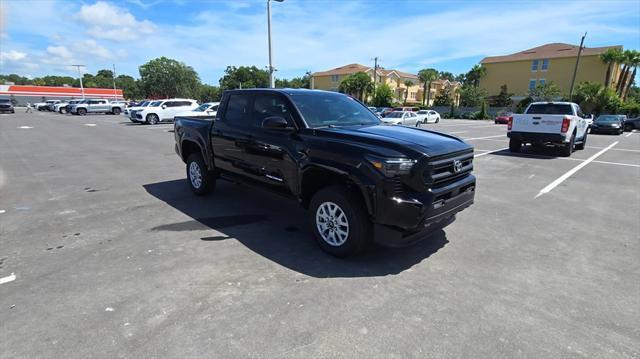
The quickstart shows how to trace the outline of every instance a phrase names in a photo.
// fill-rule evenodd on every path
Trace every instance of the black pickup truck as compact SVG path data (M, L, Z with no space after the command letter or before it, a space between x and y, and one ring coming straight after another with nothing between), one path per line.
M475 178L472 174L473 148L457 137L419 128L383 125L374 113L357 100L340 93L312 90L282 89L247 89L225 91L215 118L205 119L177 117L175 121L175 151L185 163L189 186L195 194L203 195L214 189L216 179L223 179L262 187L295 199L309 211L312 231L322 249L335 256L346 256L362 251L371 240L387 246L408 245L449 224L455 219L455 214L474 203Z

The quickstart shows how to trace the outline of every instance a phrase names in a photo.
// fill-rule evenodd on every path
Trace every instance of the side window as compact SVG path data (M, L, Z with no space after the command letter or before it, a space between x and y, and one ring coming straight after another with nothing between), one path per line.
M279 116L285 118L290 124L293 121L290 107L285 98L276 94L263 93L261 94L257 94L254 101L253 112L254 121L253 124L254 127L261 127L264 119L271 116Z
M538 71L539 60L535 59L537 60L533 60L532 63L531 67L531 71L534 72Z
M213 106L209 109L212 111L217 111L218 109L218 105L214 105L216 106Z
M190 101L183 101L180 106L192 106L192 102ZM197 104L198 103L194 104L197 105Z
M165 105L167 108L172 107L176 107L176 102L172 101L168 101L164 103L164 107Z
M529 89L530 91L535 89L536 87L536 81L535 79L531 79L529 82Z
M89 106L90 105L93 105L98 103L99 102L95 100L92 100L88 101Z
M99 104L105 104L108 103L104 100L101 100L100 99Z
M548 69L549 63L549 59L543 59L542 62L541 70L544 71L546 71Z
M250 120L249 115L249 109L250 95L246 94L233 94L229 96L229 97L225 113L223 120L228 123L239 126L247 126Z

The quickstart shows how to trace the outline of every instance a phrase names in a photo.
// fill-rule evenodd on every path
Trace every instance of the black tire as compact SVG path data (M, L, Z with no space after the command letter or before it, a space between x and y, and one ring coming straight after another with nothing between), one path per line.
M439 117L438 117L435 122L436 124L439 123L440 119Z
M208 170L206 165L200 153L193 153L188 158L186 164L186 169L188 184L194 194L201 196L211 193L215 189L216 179L214 174ZM197 179L197 173L199 173L199 182Z
M60 108L58 112L61 114L63 114L63 110L64 112L63 108Z
M158 123L159 121L158 115L154 114L148 114L146 117L146 123L150 125L154 125Z
M121 109L117 107L115 108L113 108L112 111L113 115L119 115L121 113Z
M510 139L509 144L509 148L510 152L518 153L521 151L522 147L522 142L518 140L514 139Z
M323 251L337 257L345 257L357 254L365 250L370 242L372 226L364 204L362 199L344 186L337 185L323 188L314 195L310 203L309 211L311 223L311 229L317 242ZM344 233L344 225L340 225L338 217L331 222L318 222L318 216L322 217L322 213L319 207L327 208L327 206L336 205L346 218L347 235L343 238L336 232L339 227ZM318 227L322 227L322 223L333 223L326 226L327 230L322 232L329 239L325 240ZM334 244L330 244L331 238L335 240ZM330 228L334 228L333 235Z
M77 114L82 116L86 115L87 111L87 110L83 108L79 108L78 110L77 108Z
M561 148L561 155L564 157L570 157L574 150L576 133L574 132L570 138L570 142L562 147Z
M587 142L587 132L585 132L584 136L581 142L581 143L575 145L575 149L578 150L584 150L585 147Z

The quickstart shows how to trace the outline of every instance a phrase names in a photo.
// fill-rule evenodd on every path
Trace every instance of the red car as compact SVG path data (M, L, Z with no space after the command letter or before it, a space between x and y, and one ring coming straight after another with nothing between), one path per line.
M509 118L513 116L513 114L511 113L502 113L495 117L495 124L508 124L509 120Z

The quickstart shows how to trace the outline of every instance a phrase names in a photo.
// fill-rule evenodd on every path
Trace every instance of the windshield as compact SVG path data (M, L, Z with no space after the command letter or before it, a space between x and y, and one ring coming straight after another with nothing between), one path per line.
M157 101L153 102L151 102L151 103L147 105L150 107L157 107L163 102L161 101Z
M314 128L328 126L369 125L375 125L380 124L380 120L368 109L353 98L341 94L323 93L317 93L309 94L298 93L290 95L293 101L300 111L309 127Z
M11 100L5 99L0 99L0 103L9 103L10 101Z
M396 112L392 112L387 115L386 118L402 118L403 114L403 112L395 111Z
M206 103L199 106L199 107L193 110L195 112L203 112L207 110L211 105L211 104Z
M536 114L559 115L573 115L572 106L569 104L550 104L544 103L546 104L534 104L530 105L530 106L526 112L528 114Z
M150 101L146 101L142 102L139 106L140 107L147 107L150 103Z
M599 123L606 122L617 122L620 120L619 116L613 115L602 115L604 116L599 116L596 120L596 122L601 122Z

